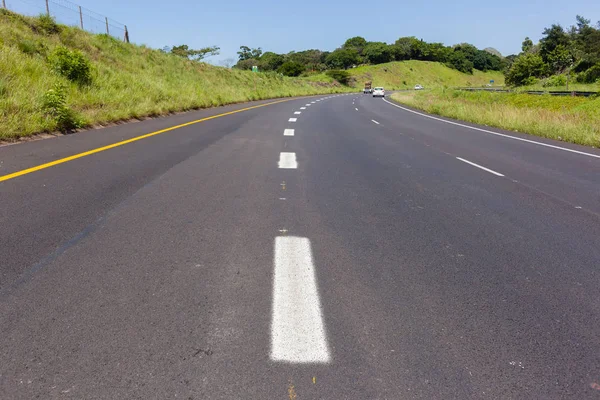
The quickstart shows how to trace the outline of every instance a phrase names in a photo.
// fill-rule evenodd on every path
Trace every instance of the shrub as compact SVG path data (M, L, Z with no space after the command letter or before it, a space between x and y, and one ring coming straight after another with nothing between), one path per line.
M91 69L91 64L83 54L76 50L72 51L63 46L59 46L52 52L48 58L48 61L52 69L57 73L65 77L71 81L81 84L88 84L92 82Z
M584 72L578 75L577 80L578 82L585 83L594 83L598 80L600 79L600 64L596 64Z
M40 14L35 24L35 29L42 33L49 35L59 33L62 28L58 25L53 17L45 14Z
M544 87L552 87L565 86L567 80L565 76L563 75L556 75L550 77L544 81L543 86Z
M291 62L289 61L284 63L276 70L286 76L293 77L299 76L304 70L304 66L302 64L295 62Z
M507 85L515 86L530 85L532 81L538 81L534 78L541 78L546 73L547 68L540 56L535 54L526 54L517 58L513 63L505 75Z
M346 85L348 85L350 77L350 73L344 70L330 70L326 72L326 75L337 81L341 84Z
M63 86L56 84L53 88L47 91L44 95L42 101L42 112L56 123L56 128L62 132L66 132L84 126L83 121L66 105L66 97Z

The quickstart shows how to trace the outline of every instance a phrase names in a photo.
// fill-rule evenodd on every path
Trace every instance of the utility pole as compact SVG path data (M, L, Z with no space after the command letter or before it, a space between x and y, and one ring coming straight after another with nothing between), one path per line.
M46 7L47 15L50 16L49 4L49 0L46 0L45 3L46 3Z
M4 9L7 9L5 0L2 0L2 4Z
M82 14L82 10L81 6L79 6L80 22L80 26L82 30L84 29L83 22Z
M108 36L110 34L109 32L109 28L108 19L109 18L105 17L106 28L106 32Z
M124 26L125 32L125 41L126 43L130 43L130 41L127 27L126 25Z

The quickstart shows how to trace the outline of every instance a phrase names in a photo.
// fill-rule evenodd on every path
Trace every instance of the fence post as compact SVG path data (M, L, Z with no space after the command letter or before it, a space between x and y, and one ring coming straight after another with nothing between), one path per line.
M47 0L45 1L46 5L46 11L48 16L50 16L49 3L49 1Z
M106 27L106 31L107 35L111 34L109 32L109 28L108 19L109 18L105 17Z
M124 25L125 33L125 41L126 43L130 43L129 37L128 30L126 25Z
M83 31L84 28L83 23L82 10L81 6L79 6L80 22L80 26Z

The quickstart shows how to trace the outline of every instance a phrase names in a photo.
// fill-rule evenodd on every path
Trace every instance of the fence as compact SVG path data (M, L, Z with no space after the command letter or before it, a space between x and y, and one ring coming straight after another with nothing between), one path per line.
M553 96L574 96L589 97L593 96L600 95L600 92L580 91L518 91L495 87L482 88L464 87L460 87L456 90L473 91L503 92L512 92L528 94L535 95L543 95L547 94Z
M42 14L47 14L52 16L60 23L68 25L77 26L89 32L108 34L116 38L129 42L129 33L126 25L82 7L67 0L1 0L3 8L25 15L36 16Z

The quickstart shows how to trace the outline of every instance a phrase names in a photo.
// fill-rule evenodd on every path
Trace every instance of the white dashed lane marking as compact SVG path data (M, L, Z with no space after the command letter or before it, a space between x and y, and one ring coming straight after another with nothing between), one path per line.
M488 172L493 174L497 176L503 177L504 175L502 174L487 168L472 162L462 158L458 157L455 157L459 160L463 162L471 165Z
M306 110L306 107L300 107L300 110Z
M279 169L297 169L298 165L296 158L296 153L292 152L281 152L278 164Z
M316 274L310 242L308 238L280 236L275 239L274 260L273 301L271 335L271 360L276 361L294 363L328 363L331 359L323 317L316 278Z
M378 125L380 124L380 123L374 120L371 120L372 122Z
M294 136L295 132L295 130L293 129L285 129L284 132L284 136Z
M287 121L292 122L296 122L297 120L297 118L289 118L289 120Z
M295 115L297 115L301 114L301 111L298 111L294 112Z

